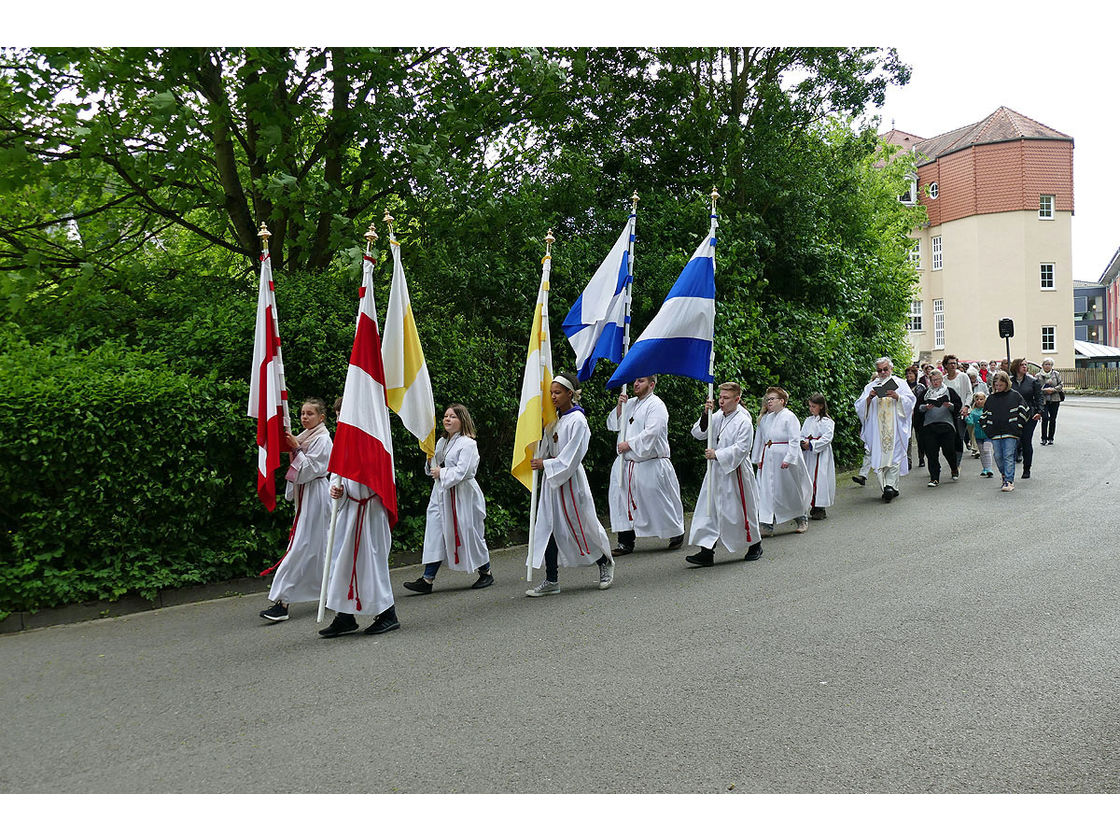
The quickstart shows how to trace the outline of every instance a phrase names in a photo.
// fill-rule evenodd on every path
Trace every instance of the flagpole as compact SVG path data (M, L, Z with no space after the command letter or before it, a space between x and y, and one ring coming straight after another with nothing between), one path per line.
M531 500L526 568L526 581L532 583L533 557L537 510L539 478L540 470L532 470ZM543 292L541 333L550 335L547 322L548 314L548 300L549 284L547 278L550 273L551 245L555 241L550 228L545 239L546 243L545 268L541 286ZM544 370L543 351L538 353L539 365L538 379L543 385ZM544 430L542 422L541 438L537 440L534 453L534 459L539 458ZM541 393L543 418L544 399L550 399L550 394Z
M709 489L708 500L708 515L710 519L714 517L714 490L713 483L714 462L709 459L707 469L707 485ZM712 402L714 394L714 367L715 345L714 324L709 366L708 401ZM711 194L710 238L715 237L716 227L716 201L720 197L714 185ZM712 409L709 413L708 432L708 449L714 449L714 403ZM714 248L713 250L713 271L714 267Z
M632 297L632 287L634 260L636 213L639 197L635 189L632 195L632 207L629 220L630 234L628 246L628 274L625 293L624 314L624 330L622 354L623 359L629 350ZM620 406L619 411L619 421L621 429L621 442L625 442L627 438L627 423L622 422L624 413ZM626 486L626 471L624 463L620 473L620 487L625 494ZM622 396L627 396L627 384L623 382L621 392Z
M285 410L282 413L282 424L285 430L290 433L291 429L291 419L288 410L286 392L286 380L283 366L282 351L278 350L277 357L281 391L281 400ZM270 258L269 241L271 234L262 220L257 234L261 240L262 261ZM275 302L273 315L278 336L279 333L279 319L278 314L275 310ZM281 443L281 451L291 451L285 439Z
M333 552L338 514L342 500L331 497L331 518L328 533L323 569L317 618L317 623L323 622L324 618L328 584ZM365 235L367 244L365 254L368 258L374 241L378 238L373 223L371 223ZM342 477L334 475L331 482L332 486L342 487Z

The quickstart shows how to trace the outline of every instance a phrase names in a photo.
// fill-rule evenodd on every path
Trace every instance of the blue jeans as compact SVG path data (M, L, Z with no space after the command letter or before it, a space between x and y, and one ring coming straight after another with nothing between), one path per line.
M429 581L434 580L439 569L443 561L426 564L424 568L423 577ZM478 569L480 574L485 574L490 572L490 563L487 563Z
M1013 437L1001 437L992 439L995 461L1004 481L1013 483L1015 474L1015 456L1020 439Z

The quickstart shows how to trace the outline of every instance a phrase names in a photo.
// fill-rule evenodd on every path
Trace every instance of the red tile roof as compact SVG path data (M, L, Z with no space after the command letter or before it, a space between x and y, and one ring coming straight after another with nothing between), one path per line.
M1073 138L1008 108L1001 107L986 118L976 123L953 130L915 144L914 149L919 161L930 161L968 147L1026 139L1066 140L1072 142Z

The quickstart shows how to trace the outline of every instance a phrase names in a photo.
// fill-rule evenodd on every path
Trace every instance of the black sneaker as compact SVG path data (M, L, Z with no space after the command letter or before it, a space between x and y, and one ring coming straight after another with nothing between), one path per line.
M389 632L400 628L400 624L395 612L395 606L391 606L376 617L374 623L367 627L363 632L368 635L374 635Z
M492 574L487 572L480 572L479 577L472 585L471 589L479 589L487 587L493 584L494 578Z
M288 607L283 605L281 601L277 601L269 608L260 612L259 616L270 621L276 622L288 620L289 616L289 611Z
M861 486L864 486L866 483L866 477L861 475L856 475L851 477L852 481Z
M619 543L611 552L612 557L616 557L625 556L633 552L635 546L631 545L626 545Z
M1021 477L1024 479L1029 479L1031 478L1031 474L1030 470L1024 470Z
M885 503L890 503L893 499L896 494L893 487L886 485L882 493L882 498Z
M358 629L358 624L353 614L337 613L330 626L319 631L319 635L325 638L332 638L347 633L356 632Z
M763 545L761 541L751 545L744 557L744 561L751 561L759 559L763 553Z
M683 533L677 536L670 539L667 546L667 550L672 550L680 548L683 545L684 535Z
M686 561L697 566L710 566L714 565L714 554L713 549L701 547L697 553L685 557Z
M403 585L408 590L422 594L427 594L432 592L433 588L433 582L426 580L423 576L415 581L406 581Z

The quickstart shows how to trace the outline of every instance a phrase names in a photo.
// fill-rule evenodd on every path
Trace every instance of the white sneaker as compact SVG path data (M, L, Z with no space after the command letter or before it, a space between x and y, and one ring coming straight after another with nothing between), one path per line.
M526 591L526 595L530 597L539 597L547 595L559 594L561 590L558 582L551 582L546 579L535 587Z
M613 560L607 563L599 564L599 588L602 590L608 589L612 584L614 576L615 564Z

